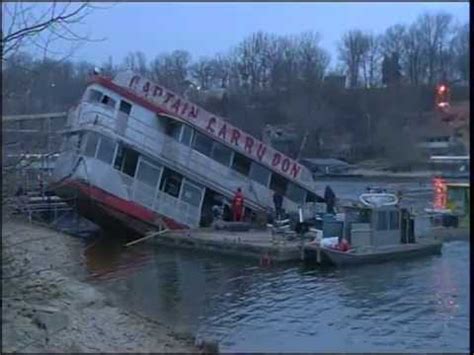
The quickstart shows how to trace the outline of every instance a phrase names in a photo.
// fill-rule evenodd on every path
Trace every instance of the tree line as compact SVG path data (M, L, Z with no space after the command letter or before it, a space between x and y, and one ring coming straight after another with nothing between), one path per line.
M224 54L194 59L189 52L181 50L160 54L150 60L140 51L131 52L118 64L111 58L100 66L103 74L111 76L122 69L131 69L149 77L164 86L195 101L210 110L226 117L242 128L259 136L265 124L293 123L301 138L307 134L303 155L339 154L341 147L360 147L361 157L384 155L392 159L411 160L414 156L409 150L414 139L413 132L407 132L407 121L423 121L423 112L432 109L434 85L440 81L455 82L467 82L469 75L469 24L457 25L451 15L442 12L421 14L411 25L398 24L390 27L380 34L369 33L356 29L345 32L339 42L336 67L330 67L330 55L320 44L320 34L313 32L306 32L296 35L279 35L263 32L253 33ZM27 53L16 53L6 58L2 69L3 79L3 114L39 113L66 110L77 101L82 92L88 75L94 68L93 63L30 57ZM332 84L329 79L343 76L347 79L347 89ZM409 151L401 153L400 146Z

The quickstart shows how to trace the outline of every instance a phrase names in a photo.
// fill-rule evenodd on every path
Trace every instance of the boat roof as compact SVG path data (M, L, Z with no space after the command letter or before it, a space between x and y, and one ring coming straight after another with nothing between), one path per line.
M234 126L223 118L209 112L167 89L132 71L118 73L113 80L99 75L94 75L88 84L98 84L147 109L158 114L183 121L208 136L223 143L238 152L263 165L272 171L277 172L291 181L298 183L307 189L314 192L312 173L304 166L295 160L287 156L242 130Z

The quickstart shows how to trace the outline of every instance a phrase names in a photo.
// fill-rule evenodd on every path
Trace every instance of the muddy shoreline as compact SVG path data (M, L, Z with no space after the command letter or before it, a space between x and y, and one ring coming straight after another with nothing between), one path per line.
M2 223L2 352L167 352L178 352L183 353L198 352L192 336L178 334L165 325L123 309L116 305L104 294L83 280L85 276L82 257L81 241L50 229L43 225L29 222L24 218L3 216Z

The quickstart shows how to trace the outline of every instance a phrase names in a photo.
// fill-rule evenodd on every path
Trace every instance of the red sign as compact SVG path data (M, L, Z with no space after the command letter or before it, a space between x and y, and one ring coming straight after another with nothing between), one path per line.
M268 146L264 143L215 115L210 113L186 100L178 95L156 84L141 76L128 72L119 74L114 81L121 86L125 86L139 96L146 99L159 109L186 121L191 125L204 131L217 140L223 141L237 150L251 157L274 170L284 174L293 179L298 179L303 168L302 166L292 159Z

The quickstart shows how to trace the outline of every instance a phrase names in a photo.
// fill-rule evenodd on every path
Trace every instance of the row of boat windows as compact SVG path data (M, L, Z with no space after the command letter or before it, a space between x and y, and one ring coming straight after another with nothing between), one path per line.
M277 192L291 200L297 203L308 202L320 202L320 200L315 194L304 189L291 182L283 176L271 171L263 166L250 159L244 155L234 151L223 144L195 130L191 127L187 125L167 117L159 116L159 118L165 122L165 133L171 137L225 166L230 168L258 183ZM99 103L113 110L117 107L117 103L114 99L98 90L90 89L86 100L92 103ZM124 100L120 100L119 111L127 115L131 113L132 105Z
M203 187L173 170L147 158L136 151L120 143L117 143L110 138L93 132L89 132L84 135L82 142L79 146L84 155L94 158L111 165L116 169L142 183L155 191L157 189L194 206L199 207L201 203ZM80 137L70 137L69 141L75 140L80 143ZM150 202L154 201L151 195Z
M86 100L91 103L99 103L114 111L117 106L117 101L111 97L105 94L98 90L90 89L87 95ZM132 107L130 103L124 100L120 100L120 103L118 107L119 111L127 115L130 115Z
M187 125L167 117L160 116L165 122L165 133L171 137L219 163L264 186L278 192L289 199L297 203L305 202L320 202L316 194L307 191L293 183L284 177L270 170L250 159L244 155L234 151L223 144L195 130Z

